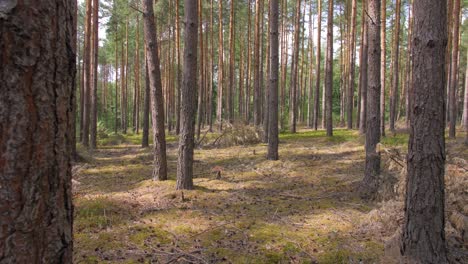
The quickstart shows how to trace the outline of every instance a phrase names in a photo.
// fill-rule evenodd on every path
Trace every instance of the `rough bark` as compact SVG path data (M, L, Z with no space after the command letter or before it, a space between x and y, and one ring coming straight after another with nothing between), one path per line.
M198 24L197 7L197 2L192 0L185 0L184 10L185 14L185 31L184 41L185 45L184 56L184 71L181 102L181 128L179 140L179 146L177 170L177 180L176 189L193 189L193 160L195 120L197 81L197 49L198 33L197 28Z
M279 0L270 0L269 10L270 16L269 20L270 36L270 73L269 75L270 79L269 90L270 88L269 97L269 110L268 149L267 158L270 160L278 160L278 145L279 141L278 136L278 89L279 67L279 33L278 29L279 27L278 23L279 11Z
M143 0L143 6L144 33L145 39L145 46L147 57L148 72L149 76L151 93L151 100L152 123L153 137L154 163L153 178L159 180L167 180L166 140L165 139L164 114L161 77L159 56L158 53L158 47L155 21L154 19L153 0Z
M464 97L463 116L463 125L465 132L465 145L468 145L468 49L467 52L467 60L465 78L465 86Z
M332 101L333 79L333 9L334 5L333 4L333 0L329 0L328 7L327 35L327 52L326 56L325 79L325 112L324 112L326 132L327 136L332 136L333 134L332 106Z
M0 218L1 227L0 238L0 263L72 263L72 236L73 212L71 186L71 159L74 134L73 127L73 106L75 90L76 62L76 5L75 1L56 0L52 1L39 0L32 3L28 1L7 1L7 5L0 5L0 52L2 60L0 70L1 91L0 96Z
M367 97L367 102L366 135L365 150L366 154L365 165L365 175L361 187L361 193L363 197L370 198L375 194L379 186L380 164L381 157L377 145L380 141L380 88L381 90L380 65L381 54L380 45L380 0L369 0L367 3L367 12L369 16L367 20L368 52L368 74Z
M445 104L444 100L445 70L445 51L447 43L447 10L445 1L433 0L419 0L414 2L413 63L412 67L414 83L411 107L410 136L408 147L406 191L404 224L400 251L409 263L447 263L447 254L444 230L445 225L444 214L444 176L445 154L444 124Z
M458 64L459 42L460 14L460 0L454 0L453 5L453 10L452 15L453 19L452 30L452 45L451 62L450 81L449 98L449 138L455 138L456 134L457 110L457 102L456 97L458 85L458 80L457 76L458 72Z

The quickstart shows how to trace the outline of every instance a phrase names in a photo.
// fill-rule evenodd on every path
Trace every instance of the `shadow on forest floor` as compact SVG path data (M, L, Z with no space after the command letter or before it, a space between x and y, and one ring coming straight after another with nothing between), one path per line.
M361 200L355 190L363 176L364 158L363 140L355 131L337 130L334 138L327 138L323 131L303 131L299 133L280 135L280 161L265 160L266 148L263 144L212 149L195 149L194 175L196 188L192 191L175 191L176 157L176 144L170 144L168 150L168 164L169 180L162 182L152 181L152 155L150 149L143 149L136 145L109 145L94 152L89 163L79 164L74 168L75 238L75 263L309 263L377 263L384 252L384 237L368 231L363 225L369 217L369 213L380 205ZM401 146L401 136L394 140L388 139L386 145ZM216 179L213 169L221 170L221 179Z

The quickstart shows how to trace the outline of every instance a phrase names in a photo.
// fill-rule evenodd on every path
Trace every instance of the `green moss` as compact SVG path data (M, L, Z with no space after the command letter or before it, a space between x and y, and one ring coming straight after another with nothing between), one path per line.
M130 241L137 245L141 247L145 247L149 244L151 245L166 244L170 243L171 239L170 233L158 227L154 226L138 226L131 228L128 232L130 233L129 237Z
M344 249L337 250L336 248L335 250L328 251L318 256L318 262L322 264L341 264L350 263L350 255L351 255L349 251Z
M125 220L129 218L128 210L119 205L116 201L106 198L95 198L91 200L89 199L79 199L75 200L76 210L76 214L74 223L74 227L76 231L88 230L92 229L96 230L100 230L108 228L114 226L122 224Z
M405 133L406 134L401 134L389 135L385 137L382 137L381 142L384 146L389 147L403 146L407 145L409 139L409 135Z

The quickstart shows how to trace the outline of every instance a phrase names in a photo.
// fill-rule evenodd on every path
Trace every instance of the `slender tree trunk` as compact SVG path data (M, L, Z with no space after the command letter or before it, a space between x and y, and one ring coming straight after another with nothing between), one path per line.
M445 54L447 42L447 11L445 1L433 0L419 0L414 2L413 62L414 87L411 106L410 137L408 147L405 210L405 219L400 251L409 263L448 263L445 241L444 196L444 176L445 154L444 123L445 105L444 99L445 71Z
M198 9L199 31L199 37L200 63L199 73L200 78L200 82L198 94L198 100L197 121L198 119L197 126L196 135L198 140L200 138L201 128L202 119L203 115L204 94L205 80L203 72L204 70L204 54L203 31L203 20L202 13L203 11L202 0L198 0Z
M0 96L0 147L1 151L0 172L0 221L1 225L0 240L0 263L72 263L72 232L73 212L71 182L72 177L71 166L74 132L74 116L73 109L75 89L76 65L76 2L59 0L38 0L33 4L20 1L3 1L0 7L1 18L0 27L0 52L2 59L0 70L0 81L2 89ZM41 15L32 15L39 11Z
M368 47L368 70L367 103L366 134L365 149L366 153L365 166L365 175L361 187L361 193L363 197L370 198L374 196L377 191L379 186L380 164L380 152L377 148L377 145L380 141L380 95L381 91L380 64L381 57L380 42L380 18L381 6L380 0L369 0L367 3L367 12L369 16L367 20L367 33L369 42Z
M87 0L86 5L86 13L85 36L84 59L84 91L83 95L84 99L83 124L83 133L82 144L87 147L89 146L89 136L91 111L90 107L91 105L90 99L90 95L92 90L91 67L91 48L92 44L91 39L92 30L91 26L92 16L92 0Z
M139 97L140 91L140 66L139 53L140 49L139 42L140 37L139 36L139 17L137 14L136 20L137 20L136 30L136 34L135 67L135 80L134 99L133 120L133 122L134 132L138 134L139 124L139 115L140 95Z
M260 53L260 34L261 30L260 25L261 16L263 15L263 0L256 0L255 28L255 34L254 32L255 37L254 46L254 123L255 127L259 127L261 122L261 111L260 107L261 99L260 67L260 58L261 60Z
M235 9L234 5L236 0L231 0L230 9L230 16L229 39L229 84L226 103L227 114L227 118L228 122L233 123L234 106L233 108L234 100L234 82L235 62L234 64L235 58L235 49L234 45L235 31L234 24L235 26Z
M299 62L300 40L300 35L301 27L300 29L301 11L301 0L297 0L296 3L295 26L294 31L294 38L293 57L291 67L291 71L290 102L290 133L296 133L297 118L298 108L297 104L298 82L298 66Z
M93 23L92 42L93 47L92 50L92 77L93 85L92 83L91 102L91 106L90 110L91 114L90 119L90 148L95 149L97 145L97 116L98 100L97 96L98 84L98 67L99 63L98 59L99 39L98 33L99 29L99 22L98 18L99 12L99 0L93 0L93 10L92 25Z
M355 50L356 28L356 0L352 0L351 21L351 31L349 51L350 52L349 57L349 68L348 91L347 114L347 128L352 130L352 121L354 101L354 95L355 73Z
M250 123L250 110L251 84L250 80L251 78L251 64L252 59L251 44L251 1L247 0L248 2L248 26L247 31L248 29L247 36L247 63L246 84L246 91L245 112L245 120L247 124Z
M316 80L315 87L314 108L314 129L317 130L318 128L319 111L320 107L319 107L320 85L320 81L321 75L320 77L321 61L321 25L322 19L321 0L317 0L318 2L318 12L317 43L316 64Z
M390 96L390 121L389 119L390 131L395 134L395 126L397 110L398 100L399 71L399 48L400 30L400 26L401 0L396 0L396 17L395 17L393 37L394 38L392 50L392 71L393 69L392 76L392 84Z
M313 112L314 106L313 102L314 92L313 79L314 69L313 65L314 55L314 43L313 39L314 21L312 16L313 10L312 3L310 4L309 19L310 23L309 34L309 55L310 59L309 78L308 92L307 117L307 124L308 128L313 128L314 116Z
M333 0L329 0L328 7L327 35L327 54L326 58L325 81L325 115L324 113L327 136L332 136L333 134L332 106L332 101L333 79L333 9L334 5L333 4Z
M366 133L367 129L367 115L368 111L367 110L368 102L367 98L368 88L368 57L369 49L368 42L369 38L368 33L368 25L366 21L367 20L365 14L365 8L362 15L363 21L363 32L362 37L361 52L360 81L361 100L360 103L361 104L359 113L360 117L359 128L359 132L361 135ZM370 0L365 0L366 2Z
M151 104L154 153L154 163L153 178L159 180L167 180L166 142L165 138L164 119L164 114L161 77L159 56L158 53L158 47L155 20L154 21L153 0L143 0L143 7L145 46L147 57L148 72L151 90Z
M115 37L115 80L115 122L114 133L117 134L118 128L118 123L119 125L118 118L118 87L118 52L117 37ZM117 31L117 26L116 28L116 33ZM115 2L114 5L115 7Z
M267 0L268 6L268 21L267 34L266 53L265 57L266 63L266 76L267 81L264 90L263 114L263 141L264 143L268 143L269 128L269 106L270 108L269 101L269 96L270 92L269 88L270 78L270 40L269 42L270 34L270 28L271 24L269 19L271 17L269 5L271 0Z
M182 110L181 115L181 135L179 138L179 152L177 168L177 189L193 189L193 159L194 137L194 121L196 105L197 77L197 41L198 36L197 27L199 23L197 13L197 2L192 0L185 0L184 10L185 16L185 34L184 41L185 45L184 58L184 76L182 89L181 106Z
M270 160L278 160L278 145L279 141L278 136L278 90L279 68L279 25L278 21L279 13L279 0L270 0L269 7L269 28L270 54L269 85L270 92L269 95L269 109L268 150L267 158Z
M148 67L146 51L145 52L145 88L144 101L143 122L142 148L145 148L149 146L149 128L150 108L150 99L151 93L149 75L148 71Z
M452 17L453 15L452 36L452 42L451 65L450 79L449 102L449 138L455 138L456 134L457 110L457 102L456 97L458 86L458 80L457 76L458 70L458 64L459 42L460 13L460 0L454 0Z
M381 42L380 40L381 46L381 64L380 68L381 72L381 90L380 103L381 103L380 107L381 111L380 122L381 122L380 126L381 136L385 137L385 102L386 80L386 67L387 69L386 60L386 0L381 0L381 30L380 34Z
M210 55L211 53L210 60L210 80L209 78L210 86L209 96L208 109L208 114L209 132L213 131L212 126L213 128L213 93L214 81L213 77L214 69L214 53L215 55L214 46L214 32L213 11L213 0L211 0L210 3L210 28L211 32L210 37Z
M219 2L219 22L218 20L219 26L219 36L218 49L219 47L218 54L218 80L217 103L217 114L218 130L222 132L222 127L223 99L223 64L224 58L223 53L224 55L223 40L223 19L222 12L223 8L222 4L223 0L218 0Z

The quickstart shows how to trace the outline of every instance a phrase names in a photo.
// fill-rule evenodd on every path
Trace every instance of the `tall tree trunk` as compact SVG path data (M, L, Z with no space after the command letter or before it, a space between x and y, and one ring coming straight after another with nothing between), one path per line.
M269 7L269 28L270 54L269 85L270 92L269 93L269 109L268 150L267 158L270 160L278 160L278 145L279 141L278 136L278 94L279 62L279 30L278 32L279 25L278 21L279 11L279 0L270 0Z
M175 21L176 33L176 64L177 62L176 68L177 82L176 86L177 94L176 117L176 134L178 135L180 132L180 116L181 108L180 104L181 98L181 78L180 47L180 25L179 0L176 0L175 4L176 6L175 10L176 14L175 17L176 23Z
M154 153L154 162L153 179L166 180L167 178L166 142L165 137L163 97L162 94L162 87L159 56L158 53L158 47L155 20L154 21L153 0L143 0L143 7L145 46L147 57L148 72L149 76L151 91L151 104Z
M314 117L313 110L314 105L313 102L314 92L313 87L313 79L314 69L313 65L314 53L314 44L313 37L314 25L314 21L312 16L313 10L312 3L310 4L309 17L309 21L310 25L309 30L309 58L310 62L309 75L308 96L307 113L307 124L308 128L313 128Z
M252 59L251 44L251 1L247 0L248 4L248 26L247 31L248 29L247 36L247 68L246 79L246 83L245 88L246 86L245 111L245 120L247 124L250 123L250 110L251 84L250 80L251 78L251 64Z
M203 72L204 70L204 54L203 31L203 20L202 13L203 11L202 0L198 0L198 9L199 31L199 39L200 61L200 66L199 70L200 82L198 94L198 100L197 121L198 119L197 126L196 135L198 140L200 138L202 118L203 116L203 106L205 102L204 103L203 97L204 99L204 94L205 80Z
M118 87L118 54L117 35L114 40L115 42L115 88L114 86L115 90L115 122L114 133L117 134L118 128L118 123L119 125L118 118ZM117 33L117 25L115 29ZM114 4L114 9L115 7L115 2Z
M254 54L254 123L255 127L259 127L261 120L261 98L260 67L261 61L260 52L260 40L261 24L260 26L261 17L263 14L263 0L256 0L255 26Z
M91 106L90 110L91 114L90 119L90 148L95 149L97 145L97 116L98 100L97 96L98 84L98 67L99 63L98 59L99 39L98 33L99 29L99 21L98 17L99 13L99 0L93 0L93 10L92 25L93 23L92 42L93 47L92 50L92 77L93 85L92 83L91 102Z
M233 123L234 106L233 108L234 100L234 82L235 62L234 64L235 58L235 49L234 45L235 31L234 24L235 26L235 0L231 0L230 9L230 16L229 39L229 84L226 103L227 114L227 118L228 122Z
M193 189L193 159L194 137L194 121L196 105L197 77L197 42L198 34L197 27L199 23L197 13L197 2L192 0L185 0L184 10L185 16L185 34L184 41L185 45L184 56L184 76L182 89L181 106L182 110L181 115L181 135L179 138L179 149L177 169L177 189Z
M148 66L146 52L145 53L145 91L144 100L143 121L143 128L142 143L142 147L145 148L149 146L149 132L150 100L151 93L149 75L148 70Z
M380 122L381 122L380 126L381 136L385 136L385 102L386 80L386 67L387 69L386 62L386 0L381 0L381 30L380 34L381 42L380 40L381 46L381 64L380 68L381 72L381 90L380 103L381 103L380 107L381 111Z
M444 99L445 71L445 54L447 42L447 11L445 1L433 0L419 0L414 2L413 62L412 67L414 81L413 94L411 98L411 117L410 136L408 148L405 209L404 223L400 251L409 263L448 263L445 241L444 198L444 176L445 154L444 123L445 105Z
M333 77L333 9L334 5L333 4L333 0L329 0L328 7L327 35L327 53L326 57L325 78L325 111L324 115L325 119L326 132L327 136L332 136L333 134L332 106Z
M263 141L264 143L268 143L269 128L269 96L270 90L269 92L270 74L270 43L269 39L270 31L270 27L271 25L270 20L268 20L267 34L266 53L265 57L266 63L266 76L267 81L264 90L263 114ZM268 8L268 19L271 17L270 12L269 4L270 0L267 0Z
M368 0L366 13L370 14L367 20L368 50L368 69L367 104L366 133L365 150L366 154L365 165L365 175L361 187L361 193L363 197L368 198L373 197L378 189L379 185L380 165L380 152L377 148L377 145L380 141L380 95L381 91L380 64L381 57L380 42L380 19L381 5L380 0Z
M91 62L92 58L91 49L92 44L91 39L92 30L91 26L92 16L92 0L87 0L86 5L86 13L85 36L84 59L84 91L83 95L84 99L83 124L83 133L82 144L87 147L89 146L89 136L91 111L90 107L91 105L90 99L90 95L92 90L91 67Z
M137 19L136 30L136 38L135 59L135 81L134 98L133 119L133 129L135 133L138 133L139 125L139 110L140 100L139 102L140 95L139 97L140 91L140 66L139 53L140 49L139 44L139 17L137 14L136 21Z
M210 37L210 52L211 56L209 56L210 58L210 76L209 80L210 84L209 98L208 105L208 114L209 132L213 131L212 126L213 128L213 96L214 78L213 80L214 72L214 53L215 55L214 46L214 32L213 11L213 0L210 0L210 32L211 30Z
M321 61L321 23L322 17L321 0L317 0L318 2L318 12L317 43L316 64L316 80L315 87L314 108L314 122L313 120L314 129L317 130L318 128L319 111L320 107L319 107L320 85L320 81L321 75L320 77Z
M395 134L395 126L397 110L398 100L399 71L399 52L400 26L401 0L396 0L396 6L393 37L394 38L393 42L392 53L392 84L390 96L390 121L389 119L390 131Z
M0 27L0 51L2 59L0 70L0 81L2 89L0 96L0 147L1 151L0 172L0 221L2 228L0 235L0 263L72 263L72 232L73 212L71 182L71 160L74 129L73 103L75 99L76 55L76 2L59 0L38 0L33 3L20 1L3 1L0 7L1 18Z
M451 65L450 79L449 100L449 138L455 138L456 134L457 110L457 102L456 97L458 85L458 80L457 76L458 70L458 64L459 42L460 13L460 0L454 0L452 17L453 15L452 36L452 42Z
M355 73L355 50L356 28L356 0L352 0L351 21L351 32L349 50L350 54L349 55L349 69L348 90L347 113L347 128L352 130L352 121L354 101L354 95Z
M219 11L218 9L219 17L219 36L218 49L219 47L218 54L218 84L217 89L218 87L217 96L217 113L218 131L222 131L222 125L223 119L222 121L223 105L223 64L224 59L223 52L224 54L223 41L223 19L222 12L223 8L222 4L223 0L218 0L219 2Z
M300 29L301 11L301 0L297 0L296 3L295 26L294 29L294 40L293 55L291 67L292 67L291 71L290 102L290 133L296 133L296 128L298 108L297 104L298 80L298 66L299 62L300 40L300 35L301 27Z
M368 57L369 49L368 42L369 38L368 33L368 25L366 21L366 16L365 14L366 10L364 7L362 15L363 22L362 26L363 30L361 47L360 83L360 90L361 94L360 109L359 116L360 114L359 131L361 135L366 133L367 123L367 110L368 102L367 98L368 88ZM364 0L365 3L370 0Z

